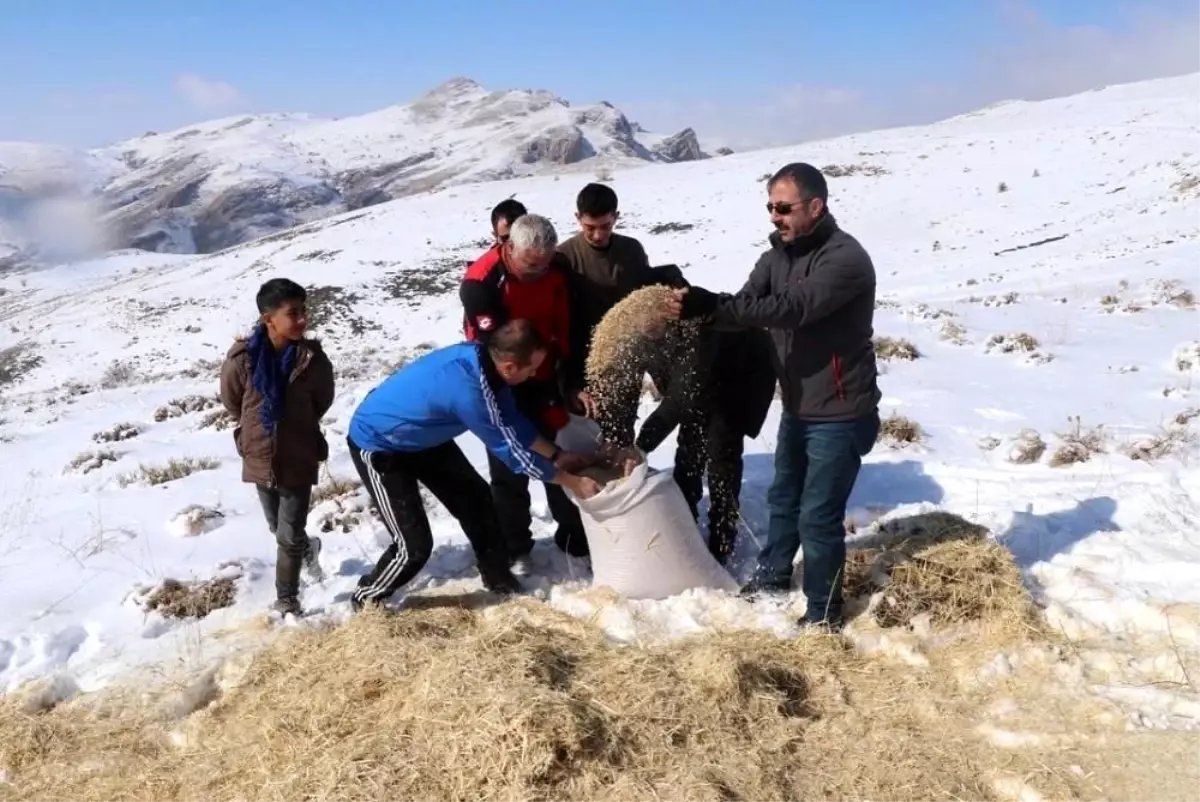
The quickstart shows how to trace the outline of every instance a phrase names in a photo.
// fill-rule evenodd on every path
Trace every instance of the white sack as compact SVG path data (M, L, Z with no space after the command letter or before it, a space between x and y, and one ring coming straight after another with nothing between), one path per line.
M709 588L734 592L738 590L737 582L711 555L681 491L670 473L653 469L643 460L628 477L609 483L594 498L573 500L580 510L589 546L595 586L607 586L625 597L635 599L662 599L692 588ZM589 419L573 416L570 424L558 433L557 445L565 451L593 453L600 444L599 427Z

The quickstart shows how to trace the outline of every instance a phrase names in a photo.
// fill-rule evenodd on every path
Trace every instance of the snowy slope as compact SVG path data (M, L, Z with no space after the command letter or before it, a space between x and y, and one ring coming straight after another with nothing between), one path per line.
M4 210L4 192L30 206L35 200L97 197L96 219L114 246L183 253L208 253L298 224L412 194L462 183L551 172L605 169L643 162L676 162L706 158L691 128L670 137L642 136L618 109L606 103L578 107L546 91L490 91L467 78L448 81L411 103L334 121L303 114L269 114L216 120L165 133L152 133L88 153L27 143L0 143L0 227L0 242L9 242L8 250L41 251L53 238L17 231L22 209Z
M616 171L625 231L641 238L654 261L683 264L691 282L730 291L743 282L768 235L763 177L786 161L805 160L829 168L833 212L871 251L880 277L876 334L911 341L921 358L881 361L884 416L905 415L925 429L922 443L878 447L868 458L852 501L856 521L941 507L983 524L1013 549L1053 621L1070 633L1150 646L1134 663L1155 683L1171 649L1200 649L1200 476L1188 410L1200 407L1200 315L1195 304L1199 263L1200 75L1117 87L1046 103L1012 104L927 127L893 130L704 162ZM0 280L2 424L0 428L0 681L9 686L32 677L63 671L86 688L143 663L202 661L263 634L254 624L272 599L273 545L251 488L242 484L230 433L207 424L220 356L253 319L253 291L268 277L285 275L313 287L315 321L339 370L338 397L327 421L334 479L354 476L341 439L356 403L392 366L424 348L457 340L461 313L453 290L464 266L481 248L491 205L512 194L570 233L572 199L583 179L554 176L448 188L317 222L215 255L188 257L133 252ZM793 597L790 609L697 593L657 603L599 602L586 588L586 570L542 542L536 552L546 577L529 580L553 604L596 619L619 639L645 639L714 627L755 626L790 635L803 599ZM318 622L347 615L346 594L382 548L384 532L354 492L316 505L309 524L325 538L326 582L308 587L303 600ZM196 623L180 624L139 608L136 593L167 578L204 580L221 572L240 576L236 603ZM744 572L764 523L777 409L760 438L748 443L738 570ZM432 511L439 546L413 588L477 586L468 547L442 509ZM126 473L190 457L219 463L165 484L121 483ZM1076 426L1099 446L1084 462L1054 466L1052 456ZM193 504L221 512L193 530L172 519ZM1024 429L1038 432L1048 449L1034 461L1020 461ZM467 435L462 446L483 471L484 451ZM539 533L549 534L543 496L535 487ZM1176 724L1181 708L1143 702ZM133 424L135 436L108 442L118 424ZM193 395L199 398L177 416L168 404ZM670 445L651 456L655 465L670 465Z

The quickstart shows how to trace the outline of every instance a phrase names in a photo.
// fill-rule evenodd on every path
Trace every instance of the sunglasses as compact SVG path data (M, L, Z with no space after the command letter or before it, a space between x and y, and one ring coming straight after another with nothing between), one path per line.
M772 203L767 201L766 206L768 213L777 213L781 215L788 215L797 208L801 206L811 199L804 199L796 203L780 202Z

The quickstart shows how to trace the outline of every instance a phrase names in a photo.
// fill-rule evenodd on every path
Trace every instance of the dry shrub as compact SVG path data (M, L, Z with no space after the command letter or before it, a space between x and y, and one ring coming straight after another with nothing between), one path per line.
M1086 462L1094 455L1104 452L1106 439L1102 425L1085 431L1078 416L1070 419L1072 428L1066 433L1059 433L1060 442L1056 446L1049 459L1049 466L1059 467Z
M83 474L87 474L100 469L106 464L118 461L121 455L117 452L110 450L102 450L100 451L89 451L80 453L69 462L64 471Z
M1162 427L1160 431L1123 445L1120 450L1132 460L1154 462L1184 451L1194 445L1197 441L1196 433L1190 428L1191 421L1200 416L1200 409L1188 409L1180 413L1168 424Z
M939 333L941 339L956 345L963 345L967 343L967 329L961 322L951 319L947 319L942 322Z
M222 577L205 580L183 581L168 578L146 596L142 604L147 611L154 611L167 618L184 619L202 619L215 610L231 606L236 598L236 578Z
M92 440L98 443L119 442L131 439L139 435L141 431L140 427L135 424L129 423L117 423L107 429L93 434Z
M332 500L354 494L362 487L361 481L354 479L345 479L329 476L328 481L314 488L311 497L311 503L315 505L325 501Z
M900 799L995 799L998 770L1039 779L1042 791L1062 799L1074 791L1070 771L1040 771L1042 759L1062 768L1077 755L1029 755L1019 750L998 751L973 732L979 710L949 682L857 654L841 638L815 634L786 641L761 632L735 632L647 647L616 645L591 625L526 600L483 611L458 607L449 599L394 615L371 610L342 627L292 631L258 654L239 680L174 730L159 708L126 704L106 712L73 700L35 717L0 705L9 786L26 799L542 799L575 800Z
M220 464L219 460L211 458L199 458L188 457L179 459L172 459L164 466L140 465L137 471L121 476L119 480L120 486L125 487L139 483L155 486L186 477L196 472L216 469Z
M1037 351L1040 346L1039 341L1033 336L1024 332L1008 334L995 334L989 337L986 346L987 351L998 351L1002 353L1013 353L1018 352L1033 353Z
M113 360L103 372L99 385L103 389L113 389L130 385L139 380L139 371L136 365L131 362L122 360Z
M915 360L921 356L917 348L911 341L905 339L882 336L874 339L874 346L877 357L886 360L905 360L910 361Z
M154 414L154 422L161 422L186 415L208 410L220 406L220 400L218 396L190 395L174 399L156 410Z
M923 429L918 422L894 413L882 421L876 442L884 443L895 446L902 446L921 442L925 436Z
M987 529L950 512L937 511L876 523L862 534L872 547L848 552L845 586L848 596L879 593L868 609L875 621L886 628L914 625L919 616L928 616L933 625L941 627L981 621L994 629L1035 628L1038 616L1010 550L989 538Z
M368 505L358 494L363 485L356 479L341 479L330 476L327 482L315 488L312 497L313 508L321 504L329 504L332 508L321 512L318 525L321 533L329 533L337 530L347 534L359 525L363 516L368 514Z
M223 407L212 410L202 417L195 427L198 429L212 429L216 431L224 431L233 428L238 421Z

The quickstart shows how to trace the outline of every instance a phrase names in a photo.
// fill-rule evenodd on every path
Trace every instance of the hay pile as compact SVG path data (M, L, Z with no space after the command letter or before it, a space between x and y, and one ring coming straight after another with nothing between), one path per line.
M987 766L997 760L974 734L962 699L931 698L928 680L850 652L841 638L816 635L785 642L763 633L735 633L650 648L617 646L590 625L526 600L480 612L457 607L362 615L344 627L291 634L259 654L237 685L179 726L151 707L121 706L105 710L76 701L32 717L10 702L0 705L0 760L10 783L0 786L0 798L46 799L612 799L995 798ZM1018 755L1002 756L1009 766L1031 766Z
M231 606L237 597L237 577L219 577L214 579L183 581L170 578L164 579L161 584L148 593L142 604L147 611L155 611L167 618L185 619L190 618L199 619L205 617L215 610Z
M908 626L924 615L934 626L951 626L984 621L993 629L1018 631L1038 627L1039 617L1009 550L989 538L987 529L948 512L938 511L888 521L864 533L876 546L848 551L844 591L848 597L876 595L869 609L875 621L885 628Z
M675 290L666 286L650 286L634 291L609 310L594 330L585 369L588 391L596 401L601 415L609 419L633 421L644 387L644 376L652 365L662 365L671 373L673 381L688 381L697 343L698 325L691 321L668 321L663 312Z

